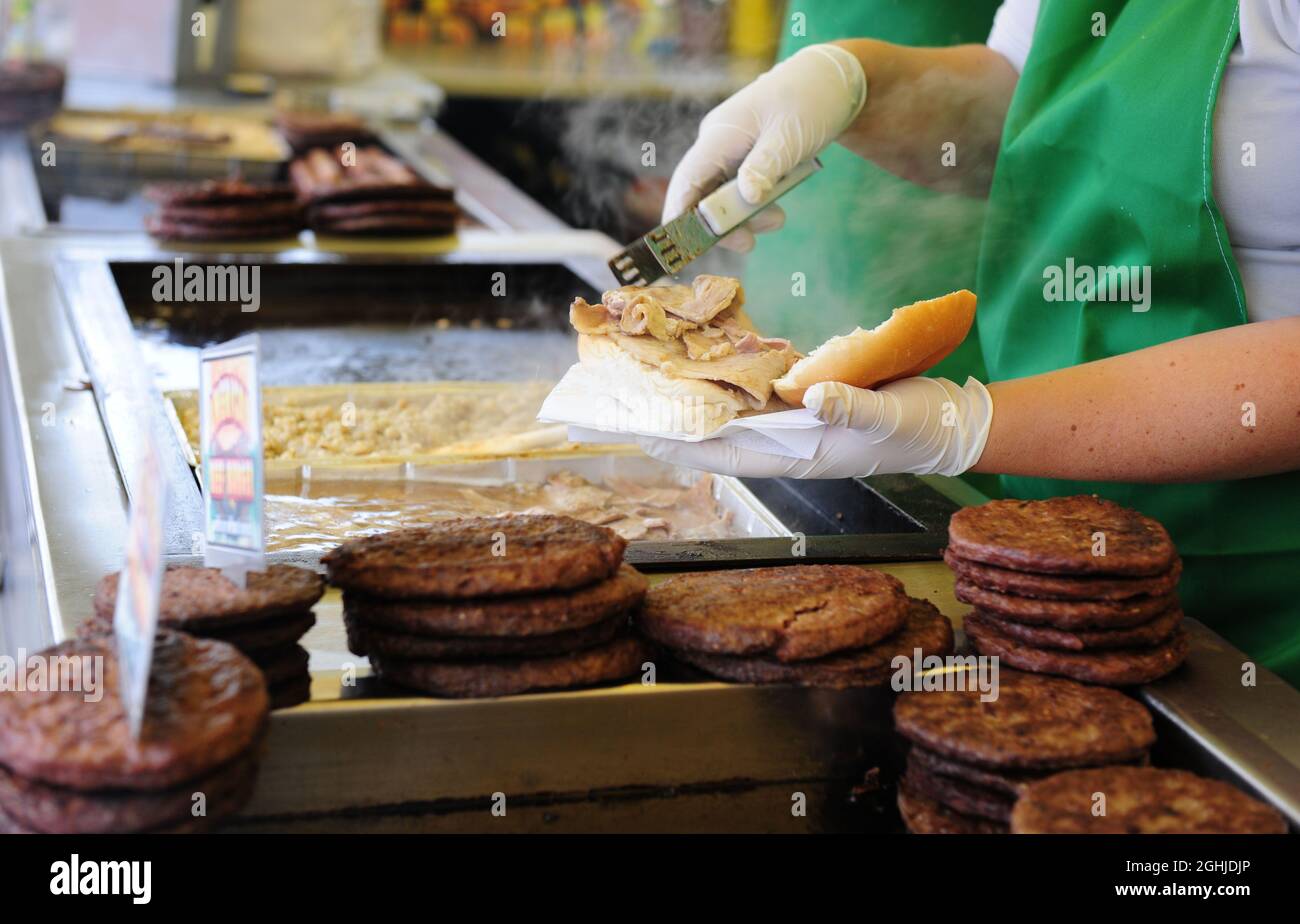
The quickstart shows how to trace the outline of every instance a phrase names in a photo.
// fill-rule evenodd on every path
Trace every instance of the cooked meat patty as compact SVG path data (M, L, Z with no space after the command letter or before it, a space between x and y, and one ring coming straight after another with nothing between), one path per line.
M817 658L838 651L868 646L898 631L905 623L908 605L901 582L881 572L849 565L803 565L796 566L688 573L672 576L651 588L636 623L646 635L671 648L698 653L751 656L764 655L785 662Z
M1054 650L1034 647L1017 640L977 614L972 614L965 619L963 627L972 644L982 655L999 657L1001 662L1023 670L1058 675L1089 683L1111 686L1127 686L1147 683L1169 674L1180 666L1187 657L1189 642L1186 630L1180 627L1165 641L1151 647L1077 651Z
M573 653L550 657L451 662L407 660L371 656L372 663L385 681L443 697L496 697L541 690L553 690L587 686L627 678L636 674L651 656L651 649L640 639L627 637Z
M809 660L785 662L766 657L751 657L720 655L680 650L675 653L679 659L717 677L742 683L783 683L812 687L843 688L884 684L895 670L892 663L897 656L914 657L915 650L920 649L923 657L948 655L953 649L953 634L951 624L931 603L911 597L904 629L870 646Z
M1151 715L1143 705L1117 691L1003 668L999 671L996 698L983 702L979 690L903 693L894 704L896 730L914 744L941 755L981 767L996 769L1065 768L1132 761L1144 756L1156 739Z
M1170 571L1177 553L1165 528L1155 520L1101 497L1083 495L1038 501L1000 500L957 511L950 520L949 547L960 558L1008 569L1050 574L1157 575ZM1104 555L1094 553L1104 545Z
M345 542L322 557L332 583L346 590L386 598L430 597L456 599L565 590L605 580L618 569L627 542L613 531L568 517L545 515L508 515L440 521L429 526L397 530Z
M1012 833L1079 834L1283 834L1288 830L1285 820L1274 808L1245 794L1230 785L1180 770L1116 766L1066 772L1050 776L1025 788L1011 813Z
M1163 574L1147 577L1078 576L1041 574L998 567L964 559L958 556L949 548L944 551L944 561L958 578L982 588L1004 594L1032 598L1062 600L1120 600L1145 596L1164 596L1175 590L1182 572L1182 559L1175 558L1172 568Z
M231 631L235 627L280 617L297 620L319 600L324 590L324 579L313 570L276 563L264 571L248 573L246 588L241 588L215 568L191 566L169 566L163 575L159 615L159 626L201 633ZM97 586L94 601L95 616L111 624L116 600L119 576L114 573L104 577Z
M974 617L980 623L991 626L1010 637L1032 647L1078 651L1085 651L1153 646L1168 640L1183 623L1183 610L1173 607L1148 622L1132 627L1112 629L1081 629L1070 631L1044 626L1021 623L999 615L976 610L967 619Z
M14 773L36 781L78 789L156 789L174 786L204 775L242 755L262 733L268 710L266 687L259 669L233 646L162 629L156 638L140 740L133 740L120 691L119 663L112 635L73 638L38 655L67 675L57 686L47 685L44 691L13 691L0 696L0 762ZM92 697L65 679L86 677L86 666L102 665L102 674Z

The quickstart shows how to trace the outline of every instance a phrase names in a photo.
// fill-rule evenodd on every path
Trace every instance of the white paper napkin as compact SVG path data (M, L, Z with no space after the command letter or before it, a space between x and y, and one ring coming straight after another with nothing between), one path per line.
M707 436L638 428L633 413L610 414L610 401L617 402L618 396L606 393L594 394L597 385L579 364L574 364L544 401L537 418L541 422L568 424L570 441L593 443L626 443L629 436L651 436L695 442L705 439L724 439L751 450L805 460L813 458L827 427L805 408L761 414L731 420ZM618 426L610 426L611 419L620 421Z

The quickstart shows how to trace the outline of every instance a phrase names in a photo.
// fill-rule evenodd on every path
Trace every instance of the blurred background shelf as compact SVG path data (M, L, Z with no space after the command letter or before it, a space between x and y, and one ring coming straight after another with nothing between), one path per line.
M706 100L723 98L750 82L770 65L770 60L717 57L664 59L647 55L612 55L586 56L567 49L529 49L501 45L482 48L439 47L424 49L397 46L386 49L386 60L439 84L450 97L576 100L617 97Z

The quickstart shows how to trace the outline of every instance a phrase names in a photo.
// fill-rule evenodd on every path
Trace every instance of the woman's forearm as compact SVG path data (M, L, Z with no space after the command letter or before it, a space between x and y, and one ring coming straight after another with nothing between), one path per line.
M867 101L855 121L839 139L840 144L902 178L940 190L983 196L988 192L1007 110L1019 75L1013 66L1000 54L982 45L966 45L943 48L912 48L869 39L854 39L834 42L854 54L862 64L867 78Z
M1227 328L1044 374L989 385L994 411L988 443L974 471L1082 480L1141 482L1184 482L1248 477L1300 469L1300 316Z

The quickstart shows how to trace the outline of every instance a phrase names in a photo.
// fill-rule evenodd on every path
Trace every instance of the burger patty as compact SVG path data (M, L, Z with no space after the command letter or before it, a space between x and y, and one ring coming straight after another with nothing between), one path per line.
M1148 576L1166 574L1172 567L1177 554L1167 531L1155 520L1101 497L1082 495L1037 501L999 500L954 512L949 525L949 548L959 558L1013 570L1050 574Z
M456 599L567 590L607 579L618 569L627 543L614 531L564 516L511 514L497 517L475 517L444 520L429 526L397 530L347 541L322 557L333 583L349 591L390 599L421 597Z
M766 655L782 662L808 660L846 649L865 647L898 631L907 620L908 602L900 581L881 572L847 565L807 565L675 574L651 588L636 622L646 635L671 648L700 653L753 656Z
M810 660L782 662L771 658L720 655L681 650L674 652L678 659L716 677L742 683L784 683L808 687L845 688L885 684L895 670L894 659L901 656L912 659L919 648L923 657L949 655L953 650L953 631L950 623L931 603L910 597L906 623L899 632L866 647L836 653Z

